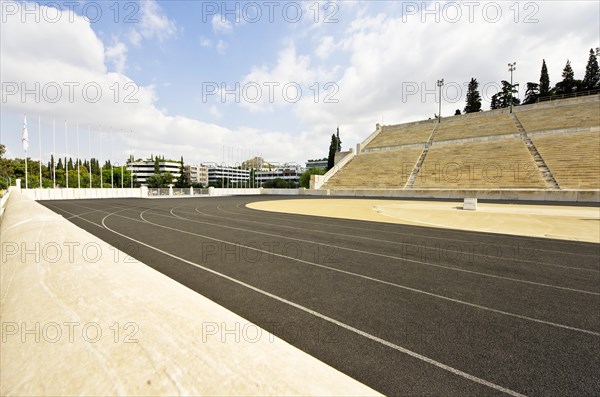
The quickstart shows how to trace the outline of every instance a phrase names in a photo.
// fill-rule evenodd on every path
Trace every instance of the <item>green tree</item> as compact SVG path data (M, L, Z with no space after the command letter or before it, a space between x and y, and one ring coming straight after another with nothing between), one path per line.
M337 143L336 150L337 152L341 152L342 148L342 142L339 135L339 126L337 127L336 138Z
M464 109L464 113L468 113L479 112L481 109L481 98L480 94L478 90L478 86L479 84L475 78L472 78L468 85L468 88L466 98L466 105Z
M501 106L499 98L499 93L497 93L493 95L491 99L490 108L491 110L500 109L501 107Z
M568 59L563 71L562 76L563 80L556 85L556 90L557 94L567 94L576 91L577 85L574 77L574 73L569 60Z
M165 173L156 173L147 178L146 182L149 188L166 188L170 184L172 184L173 176L169 171Z
M334 165L335 159L335 155L337 151L338 146L338 142L335 134L332 134L331 139L329 150L328 161L328 168L326 169L330 170Z
M318 167L314 167L316 168L311 168L304 171L300 178L300 187L309 188L310 186L310 179L311 175L323 175L327 172L324 168Z
M539 97L540 95L540 88L539 84L530 82L528 82L525 94L525 98L523 104L528 104L535 103Z
M516 84L511 85L509 81L504 80L501 82L502 86L501 91L496 94L492 97L491 105L491 109L496 109L505 108L509 107L512 101L513 106L519 105L520 101L515 95L517 92L516 88Z
M275 179L267 181L263 184L264 189L265 188L273 188L280 189L295 188L296 184L295 183L291 181L287 181L281 178L275 178Z
M157 155L154 160L154 174L160 174L160 168L159 159Z
M597 58L593 49L590 49L588 61L584 78L582 82L582 89L587 90L592 90L596 88L600 88L600 70Z
M177 180L176 187L180 188L184 188L189 187L189 183L187 175L185 171L184 166L183 156L181 156L179 172L180 174Z
M125 165L124 167L119 166L114 168L114 186L117 188L123 187L127 188L131 186L131 171L126 169ZM89 186L89 179L87 179L87 183Z
M9 167L10 162L6 159L3 158L5 151L5 145L0 144L0 190L7 189L9 185L9 171L12 167Z
M550 95L551 91L550 90L550 81L547 67L544 59L543 61L541 71L539 89L539 96L541 97Z

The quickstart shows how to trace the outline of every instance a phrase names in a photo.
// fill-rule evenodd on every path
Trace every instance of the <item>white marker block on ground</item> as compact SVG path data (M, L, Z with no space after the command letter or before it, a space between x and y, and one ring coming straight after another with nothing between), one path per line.
M467 210L476 211L477 209L477 198L465 198L464 201L463 206L463 210Z

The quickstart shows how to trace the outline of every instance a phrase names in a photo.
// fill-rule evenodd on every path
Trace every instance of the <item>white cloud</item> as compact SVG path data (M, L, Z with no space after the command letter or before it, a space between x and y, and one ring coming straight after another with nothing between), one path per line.
M226 120L230 128L178 115L167 101L158 99L160 87L140 86L134 96L138 103L123 103L135 82L123 74L127 69L127 52L114 41L105 47L84 18L76 17L74 23L22 24L19 17L2 26L1 45L2 81L28 85L75 81L80 83L74 103L62 98L58 103L23 101L13 95L2 107L3 114L29 113L62 119L90 121L94 125L112 123L115 129L135 130L134 150L139 156L159 153L174 157L184 154L186 161L220 161L222 146L262 146L264 156L273 161L300 160L324 155L331 135L339 123L344 148L351 147L373 131L375 123L400 123L432 117L437 110L436 80L443 77L446 82L442 113L447 116L464 107L464 90L455 101L450 99L452 84L461 86L475 76L482 86L510 78L506 63L517 61L515 81L520 83L522 94L526 81L538 81L542 58L546 58L552 84L558 82L567 57L571 59L577 78L582 78L590 47L599 46L598 2L571 1L568 8L558 2L537 2L536 23L524 23L527 11L521 5L518 23L514 23L513 4L500 2L504 18L494 24L482 18L482 3L476 9L475 20L471 23L464 7L461 21L452 23L442 17L438 23L431 13L423 23L420 15L408 15L403 21L400 2L361 3L348 11L347 2L340 2L339 24L297 24L288 27L291 36L281 35L281 47L272 51L274 56L235 73L241 84L258 83L262 88L262 100L255 103L245 100L224 110L218 103L208 105L208 117ZM138 44L147 39L165 40L178 32L173 21L147 18L130 33L129 41ZM98 83L103 89L102 99L94 104L81 100L81 86L88 82ZM242 124L247 113L259 120L263 112L272 112L259 126L281 118L281 128L250 128ZM297 83L304 89L301 99L294 104L284 100L280 87L287 83ZM234 41L213 40L201 36L199 45L225 53ZM278 83L273 102L269 101L266 83ZM230 33L234 28L226 23L216 27L215 33ZM115 102L111 88L117 82L120 101ZM18 152L19 139L15 137L11 153ZM337 92L324 86L328 82L336 82ZM326 104L327 95L339 102ZM137 68L130 53L131 71Z
M226 128L216 124L171 113L158 107L158 93L155 86L141 86L124 74L109 72L105 65L123 54L123 47L116 45L105 48L86 20L79 16L74 16L72 24L64 17L57 23L23 23L18 16L8 18L2 29L0 48L3 83L13 83L18 87L41 87L39 102L31 94L24 101L19 94L8 96L2 107L3 125L10 119L17 123L6 130L18 132L3 135L2 139L7 145L8 153L19 153L19 126L22 121L22 114L41 116L45 131L49 131L47 124L56 119L57 131L57 148L64 148L62 128L64 120L68 121L70 156L74 147L74 126L77 121L87 133L88 122L93 132L93 155L98 157L100 149L98 131L102 125L104 158L108 157L109 137L108 130L112 128L113 161L123 161L129 153L132 140L129 131L133 131L133 151L136 157L148 157L152 153L177 158L181 155L189 162L221 161L222 146L258 147L260 142L281 142L279 146L269 145L264 147L262 154L271 161L286 161L292 158L304 158L303 150L310 142L299 141L289 133L244 127ZM54 91L42 88L51 86L62 88L61 95L55 98ZM215 117L221 115L217 107L208 111ZM71 99L68 86L71 82L75 84ZM49 150L44 154L49 158ZM66 50L65 42L70 44Z
M323 95L318 102L306 97L294 107L294 112L303 125L326 130L339 121L344 138L344 146L351 141L359 142L370 134L377 122L392 124L425 119L437 112L436 80L441 78L445 79L442 115L452 115L456 109L463 109L467 82L474 76L480 83L480 90L487 84L489 98L502 79L511 79L506 64L513 61L519 62L514 81L520 83L522 98L527 81L538 81L542 58L548 63L553 85L560 80L560 74L567 58L579 60L574 64L576 76L582 77L589 48L597 46L599 26L597 21L598 3L573 1L568 8L556 2L537 2L536 8L520 9L519 19L515 22L514 5L510 3L493 3L502 7L502 18L495 23L491 23L493 12L489 12L489 18L482 13L483 3L477 8L472 22L469 21L467 9L463 8L462 18L453 24L449 14L440 13L438 23L435 15L407 15L405 19L397 12L395 17L384 13L360 11L341 34L329 40L326 36L319 40L314 51L316 57L311 64L303 64L304 75L318 74L319 61L332 43L336 43L336 61L342 62L341 74L336 80L339 87L338 104L325 104ZM533 16L539 22L525 23L526 16ZM395 11L402 10L398 4ZM314 32L321 37L323 32Z
M332 71L319 67L312 67L310 55L298 54L295 43L289 43L278 52L277 63L271 68L264 65L259 67L255 66L252 70L241 79L242 95L240 102L240 106L252 112L272 112L278 107L289 107L306 98L313 98L320 95L320 90L325 82L334 81L334 76L336 69ZM243 87L249 87L245 97ZM258 101L256 98L255 91L258 92ZM249 88L257 85L260 88Z
M163 12L161 8L155 0L145 0L139 2L140 10L139 25L131 29L128 35L130 42L136 46L140 45L142 39L150 40L155 39L162 42L171 37L177 33L177 27L174 21L170 20Z
M209 114L217 118L221 118L222 117L222 113L219 110L215 105L211 105L211 106L209 109Z
M334 38L331 36L324 36L326 37L322 37L320 42L318 46L315 50L315 53L319 58L324 59L328 58L330 54L335 48Z
M201 36L200 39L200 45L201 47L210 48L213 46L213 42L208 38L204 37L206 36Z
M201 35L200 40L200 46L204 48L214 48L218 54L223 55L227 54L228 45L229 47L228 43L223 40L218 40L216 43L209 39Z
M228 46L227 43L222 40L219 40L215 47L217 51L219 54L224 55L226 52Z
M112 64L115 71L119 73L124 73L126 68L127 52L128 50L126 45L118 40L116 37L113 37L113 44L105 49L105 53L106 61Z
M232 32L233 30L233 26L231 22L224 17L220 15L214 15L211 21L213 31L218 34L228 34Z

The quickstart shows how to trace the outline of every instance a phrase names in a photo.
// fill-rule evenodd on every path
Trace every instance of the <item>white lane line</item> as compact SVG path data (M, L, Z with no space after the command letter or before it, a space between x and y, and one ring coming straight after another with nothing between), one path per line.
M384 231L376 229L371 229L358 227L335 225L328 223L325 225L334 227L379 232L389 234L415 236L415 234L389 231ZM370 222L361 220L342 218L335 218L324 216L307 215L291 213L286 213L287 215L298 216L309 216L327 219L335 219L347 221L362 222ZM443 227L439 232L446 232L456 234L479 233L490 235L492 233L463 231L458 229L452 230ZM238 213L224 210L217 204L217 210L227 214L230 214L238 216L242 215L247 216L260 217L251 213ZM443 240L470 242L472 240L464 240L455 238L427 236L427 238ZM245 209L255 211L259 211L271 214L283 214L280 212L254 209L246 206L246 205L252 203L246 203ZM571 241L567 244L574 245L586 246L594 243ZM314 222L303 221L297 220L293 220L293 222L310 224L320 226L324 225ZM590 256L595 257L595 254L568 253L566 254L577 256ZM291 220L278 217L273 217L271 218L288 222ZM546 252L554 252L565 253L564 251L552 250L539 250ZM518 239L518 236L506 235L501 235L504 237ZM239 203L235 207L242 210ZM566 244L557 240L557 244ZM507 245L497 244L501 246L505 246ZM426 236L418 235L424 237ZM494 237L493 235L489 237Z
M205 224L227 229L235 230L285 239L313 244L317 244L342 250L375 256L395 260L408 262L426 266L434 267L486 277L522 283L544 287L551 288L592 295L600 297L600 293L566 287L507 277L490 274L458 268L400 257L351 248L328 244L322 242L314 241L291 237L252 230L223 225L197 220L190 219L179 216L173 212L179 207L170 209L170 213L175 217L190 222ZM167 215L153 213L153 215L172 218Z
M222 243L244 248L265 254L275 256L294 261L312 266L330 270L336 272L349 275L402 289L421 294L487 311L512 317L560 328L588 334L595 336L600 336L599 332L592 331L566 325L508 312L459 300L391 282L360 274L296 258L263 250L253 247L191 232L170 227L151 222L143 217L144 213L151 210L151 208L140 213L140 218L146 223L163 228L195 236ZM114 214L116 217L121 215ZM125 217L127 220L132 218Z
M324 231L316 229L311 230L316 233L327 234L371 241L386 242L392 244L404 244L418 247L420 245L410 243L393 241L346 234ZM531 263L537 265L589 272L600 273L600 270L553 264L527 260L519 259L514 262ZM238 218L234 219L227 217L220 217L208 214L198 210L197 206L194 211L203 215L220 219L224 219L273 226L305 231L307 229L290 226L261 222L239 219ZM450 241L456 241L468 243L473 243L473 241L457 239L442 238L436 237L409 235L415 237L431 238L432 239ZM569 255L585 256L589 256L591 255L572 253L565 253L562 251L552 251L539 249L539 251L550 252L557 252ZM502 247L507 247L512 250L514 247L502 244L494 244L495 246ZM406 233L388 232L383 232L401 235L407 235ZM222 212L238 215L242 215L237 213L226 212L220 208L218 209ZM485 257L486 255L474 253L472 255ZM314 224L310 222L294 221L295 222ZM346 228L358 229L360 228L347 227L343 227ZM359 229L368 231L373 229Z
M104 221L112 214L108 214L102 220L102 224L105 229L139 244L173 258L223 278L275 300L286 304L352 332L405 354L439 368L466 379L512 396L524 396L524 395L508 388L501 386L465 372L405 348L380 338L313 310L273 294L234 278L162 250L109 228ZM143 213L140 213L141 218Z
M420 290L394 283L355 273L318 264L287 256L268 251L261 250L253 247L214 238L154 223L143 218L143 213L157 208L150 208L140 213L141 220L117 214L117 213L126 210L130 210L127 208L109 214L138 222L152 224L152 225L211 240L263 253L306 264L331 270L384 284L422 294L480 309L512 317L574 331L590 334L596 336L600 336L600 333L575 327L551 322L522 315L516 314L471 303ZM83 218L79 218L98 227L102 227L93 222ZM64 212L73 214L63 209Z

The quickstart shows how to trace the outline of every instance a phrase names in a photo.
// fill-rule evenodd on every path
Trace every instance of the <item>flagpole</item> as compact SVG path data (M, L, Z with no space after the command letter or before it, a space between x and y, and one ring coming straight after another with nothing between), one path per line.
M113 160L112 141L112 127L110 127L109 142L110 140L110 156L111 176L111 189L115 188L114 187L114 183L113 166Z
M40 190L42 187L42 158L41 137L41 116L38 115L38 132L39 140L38 138L39 150L39 184Z
M88 174L90 182L90 189L92 189L92 178L91 167L92 169L91 162L91 126L89 122L88 123L88 151L89 165Z
M123 167L121 167L121 188L123 188ZM120 137L124 137L124 131L122 127ZM126 138L124 139L125 141L126 143Z
M99 126L100 130L100 157L99 161L100 169L100 188L103 189L103 166L102 162L103 158L102 136L102 127L101 125Z
M22 138L23 146L25 154L25 189L28 189L28 168L27 163L28 163L27 159L28 143L28 132L27 128L26 115L24 115L24 122Z
M66 179L66 188L69 188L68 177L69 173L68 164L68 131L67 122L65 119L65 167L66 173L65 171Z
M80 182L80 153L79 134L79 122L77 121L76 125L77 145L77 159L76 163L77 173L78 185L78 189L82 188L81 187Z
M53 188L56 188L56 177L55 172L56 168L55 164L56 162L55 158L56 154L55 135L55 119L53 119L53 144L52 167L53 167L52 172L53 178L52 176L53 182Z

